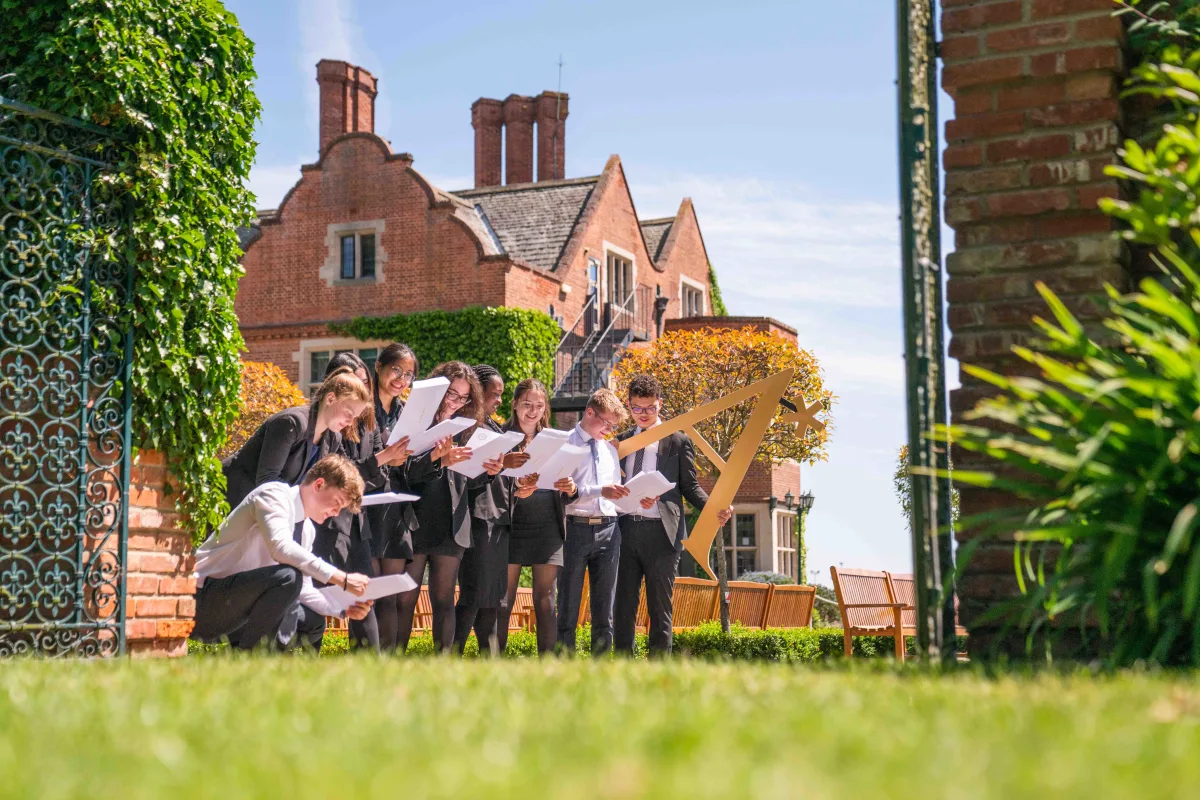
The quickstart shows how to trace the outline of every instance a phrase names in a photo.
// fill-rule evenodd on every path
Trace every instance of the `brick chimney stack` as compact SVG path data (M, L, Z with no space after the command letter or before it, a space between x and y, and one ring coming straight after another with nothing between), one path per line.
M377 79L366 70L343 61L323 59L317 63L317 79L320 89L319 146L321 154L336 137L349 132L374 132L374 105L377 94Z
M544 91L536 99L536 111L538 146L538 164L537 181L561 179L565 177L565 123L568 113L568 95L563 93Z
M472 123L475 133L475 188L502 185L502 128L504 119L503 104L500 100L480 98L471 107Z
M512 184L533 182L533 139L535 116L535 98L513 94L503 102L503 112L506 129L506 147L505 184Z

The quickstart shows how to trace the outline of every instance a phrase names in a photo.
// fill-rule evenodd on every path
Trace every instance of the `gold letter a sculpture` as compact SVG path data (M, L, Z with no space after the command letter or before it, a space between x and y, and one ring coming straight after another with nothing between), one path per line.
M730 507L761 442L774 419L777 406L794 376L794 370L788 369L670 420L620 443L617 451L621 459L678 431L684 432L719 471L719 477L710 494L709 500L684 546L711 578L715 579L709 561L709 554L718 529L717 516L720 510ZM717 452L695 429L696 424L755 396L760 397L727 462ZM780 422L800 423L802 437L810 426L819 431L826 427L814 417L821 406L819 401L808 407L801 406L801 410L781 417Z

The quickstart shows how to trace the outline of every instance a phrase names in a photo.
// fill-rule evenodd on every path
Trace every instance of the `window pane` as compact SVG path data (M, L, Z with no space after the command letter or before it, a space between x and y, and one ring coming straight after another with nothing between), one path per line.
M360 257L361 261L360 277L367 278L375 276L375 234L371 233L360 236L359 244L361 251Z
M752 551L737 550L736 575L740 576L745 573L755 571L756 567L755 560L755 553Z
M330 354L328 351L310 352L310 381L317 386L323 381L330 358Z
M349 235L341 237L341 279L355 279L355 239L354 235Z
M367 367L368 375L374 375L375 371L375 363L377 358L378 352L377 348L365 348L358 351L359 357L363 360Z
M748 546L752 547L756 545L755 538L755 515L751 514L738 514L736 517L737 522L736 533L736 545L739 547Z

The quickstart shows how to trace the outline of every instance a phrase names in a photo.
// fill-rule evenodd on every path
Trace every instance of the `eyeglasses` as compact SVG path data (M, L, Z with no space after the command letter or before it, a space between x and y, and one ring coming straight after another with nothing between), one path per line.
M649 407L629 406L633 414L642 415L649 415L658 411L658 407L657 404Z
M460 394L452 389L448 389L445 396L448 399L452 402L459 403L465 403L470 399L469 395Z
M402 371L402 368L393 366L393 367L388 368L388 374L393 380L398 378L410 383L415 377L415 373L411 371Z

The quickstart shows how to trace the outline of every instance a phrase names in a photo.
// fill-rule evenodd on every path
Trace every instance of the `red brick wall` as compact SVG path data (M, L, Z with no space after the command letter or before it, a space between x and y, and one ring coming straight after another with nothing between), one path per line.
M757 332L769 333L784 338L793 343L798 343L797 331L772 318L762 317L695 317L666 320L664 328L666 331L677 330L693 330L701 328L726 328L740 330L748 327Z
M506 155L505 164L505 184L529 183L533 181L534 159L534 134L535 106L533 98L513 94L504 100L505 140Z
M141 451L132 470L129 497L129 535L127 565L126 631L128 652L134 656L171 657L187 655L186 639L192 628L195 606L194 560L190 532L177 528L173 501L164 491L167 469L161 455L153 451Z
M671 298L666 313L666 319L680 318L684 314L680 295L680 275L699 283L705 289L707 313L712 313L712 300L708 287L708 261L697 218L690 198L683 201L663 248L662 257L657 265L663 272L652 281L647 277L643 282L652 285L661 284L663 294Z
M1032 334L1030 318L1046 310L1033 285L1044 280L1080 318L1093 325L1103 310L1097 299L1106 281L1122 287L1126 282L1122 249L1112 236L1113 223L1095 207L1099 198L1118 194L1117 183L1103 175L1103 167L1114 162L1123 122L1118 92L1124 74L1123 29L1112 17L1112 0L943 0L943 84L954 100L954 118L946 122L946 221L955 229L955 251L947 257L950 356L1005 373L1024 369L1010 353L1011 346L1027 343ZM999 543L978 551L959 586L962 621L972 630L972 648L985 653L990 629L974 625L982 610L1015 592L1010 546ZM962 388L952 392L951 407L957 421L989 390L964 372ZM999 494L963 489L961 503L964 517L1012 501ZM964 469L996 466L958 452L954 465Z
M772 466L756 460L752 462L735 497L735 503L765 503L771 495L781 501L789 491L798 499L800 495L800 464L784 464ZM705 490L711 492L716 480L707 477L701 477L701 483Z
M569 103L567 94L546 91L537 96L537 130L538 150L537 154L538 168L537 177L538 181L561 179L565 177L565 145L566 121Z

